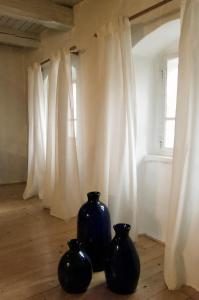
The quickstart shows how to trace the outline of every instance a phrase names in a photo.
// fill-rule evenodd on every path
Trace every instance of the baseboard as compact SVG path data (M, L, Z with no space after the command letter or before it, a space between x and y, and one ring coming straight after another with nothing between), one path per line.
M15 185L26 185L26 181L17 181L13 182L5 183L0 183L0 186L4 186Z

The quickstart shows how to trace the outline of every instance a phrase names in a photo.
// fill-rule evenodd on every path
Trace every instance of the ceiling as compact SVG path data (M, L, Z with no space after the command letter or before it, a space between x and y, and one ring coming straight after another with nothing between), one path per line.
M18 30L25 33L30 33L35 35L39 35L43 30L47 30L45 29L47 28L39 24L29 21L18 20L10 17L0 15L0 27L5 27L5 28Z
M0 44L7 44L16 46L21 47L38 48L40 44L40 37L41 33L47 30L52 30L67 31L71 29L73 25L73 7L77 4L83 0L31 0L14 0L16 1L8 0L0 0Z
M64 5L70 7L72 7L82 1L83 0L52 0L54 3Z

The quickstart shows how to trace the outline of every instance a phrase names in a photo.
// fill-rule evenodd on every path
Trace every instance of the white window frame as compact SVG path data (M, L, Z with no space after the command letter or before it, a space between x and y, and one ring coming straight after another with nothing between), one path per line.
M160 154L167 156L172 156L173 154L173 148L168 148L164 146L165 144L165 129L166 121L169 120L176 120L176 116L175 118L168 118L166 115L166 108L167 104L166 99L167 101L167 95L166 91L167 87L167 61L170 59L179 57L177 52L174 53L162 56L160 59L160 64L161 84L161 91L162 89L161 100L160 124L159 133L159 150Z

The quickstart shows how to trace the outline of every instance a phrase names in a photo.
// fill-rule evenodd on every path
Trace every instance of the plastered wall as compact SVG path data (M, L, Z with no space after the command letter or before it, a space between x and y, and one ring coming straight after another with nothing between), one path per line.
M12 183L17 182L21 182L26 180L27 158L27 103L25 79L24 58L23 51L17 48L0 45L0 184Z

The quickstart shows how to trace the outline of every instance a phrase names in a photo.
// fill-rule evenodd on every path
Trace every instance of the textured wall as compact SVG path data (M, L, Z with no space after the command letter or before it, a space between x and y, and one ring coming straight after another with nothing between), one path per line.
M20 49L0 45L0 184L18 182L24 181L26 179L27 157L27 101L25 91L25 79L23 57L23 50L18 50Z
M166 158L159 158L154 156L148 156L143 163L143 171L141 196L139 206L140 211L139 212L139 231L159 240L165 242L166 238L168 221L168 216L170 201L171 176L172 170L172 159Z

